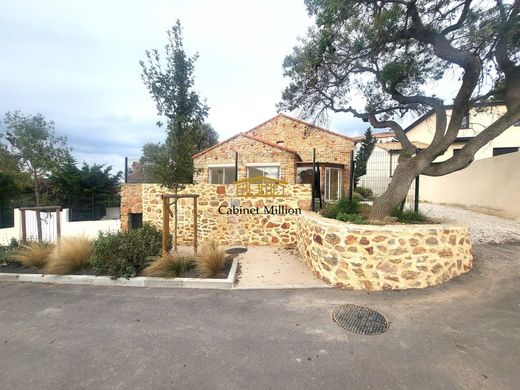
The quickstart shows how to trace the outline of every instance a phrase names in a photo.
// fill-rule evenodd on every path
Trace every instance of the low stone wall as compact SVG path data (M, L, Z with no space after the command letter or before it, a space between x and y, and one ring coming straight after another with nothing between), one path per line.
M222 245L289 245L296 244L297 214L287 214L282 211L299 209L308 210L310 206L311 190L310 185L288 184L285 189L285 196L272 198L260 197L245 198L236 196L236 185L195 184L186 186L180 193L189 194L198 194L198 233L199 243L211 238L217 238ZM143 222L148 222L162 228L162 205L161 194L172 193L157 184L140 184L138 195L136 185L123 185L122 192L122 199L129 199L121 203L121 219L122 229L126 228L123 222L128 220L126 213L141 209L143 214ZM193 200L188 198L178 200L178 242L182 245L191 245L193 238ZM229 208L239 210L258 208L259 214L225 214ZM274 208L275 213L265 213L265 206L269 209ZM171 220L171 232L173 232L173 217Z
M319 277L332 285L351 289L376 290L386 290L416 288L421 288L441 283L470 270L473 262L472 249L468 227L445 225L390 225L380 226L352 224L325 218L315 213L304 212L298 219L298 236L297 245L300 252L313 272Z

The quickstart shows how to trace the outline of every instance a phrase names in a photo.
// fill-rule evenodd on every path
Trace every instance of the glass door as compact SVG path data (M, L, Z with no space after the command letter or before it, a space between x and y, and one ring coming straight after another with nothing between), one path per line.
M330 201L334 201L338 200L341 196L341 179L342 173L340 169L336 168L326 168L325 175L325 200Z

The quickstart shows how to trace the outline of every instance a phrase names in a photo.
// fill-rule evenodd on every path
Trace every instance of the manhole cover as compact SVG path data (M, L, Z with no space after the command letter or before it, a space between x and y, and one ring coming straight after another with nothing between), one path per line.
M384 316L380 313L367 307L350 304L347 304L336 307L333 312L332 315L334 321L343 328L358 334L371 335L381 334L387 331L389 326Z
M248 251L246 247L232 247L234 248L230 248L225 251L227 254L234 255L240 254Z

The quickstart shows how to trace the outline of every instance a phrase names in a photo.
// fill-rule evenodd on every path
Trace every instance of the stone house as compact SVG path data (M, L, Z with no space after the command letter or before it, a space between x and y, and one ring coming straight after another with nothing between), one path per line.
M312 163L314 150L319 167L320 187L323 200L331 201L347 194L349 186L351 152L355 145L355 140L349 137L279 113L274 117L248 131L237 134L193 156L196 172L194 178L195 184L231 184L237 180L259 176L282 180L292 184L310 184L312 180Z

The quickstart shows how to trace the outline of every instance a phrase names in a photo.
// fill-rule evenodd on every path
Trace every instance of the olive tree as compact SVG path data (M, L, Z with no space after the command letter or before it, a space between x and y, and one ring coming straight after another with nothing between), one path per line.
M351 114L368 122L375 128L391 128L402 145L402 152L391 182L386 192L376 199L371 210L371 217L377 219L385 218L404 199L414 178L419 175L441 176L463 169L472 162L477 151L520 119L520 0L476 2L469 0L390 0L381 1L361 0L306 0L307 8L316 25L284 61L285 74L291 81L283 93L281 109L300 110L308 117L318 117L329 111ZM506 109L505 113L465 144L460 152L442 162L434 162L455 142L464 116L472 106L498 97L502 99ZM436 128L431 144L417 153L399 122L399 118L408 113L418 115L430 110L436 115ZM452 96L441 98L432 89L433 82L450 83L450 89L456 89ZM451 117L446 114L446 104L452 104Z

